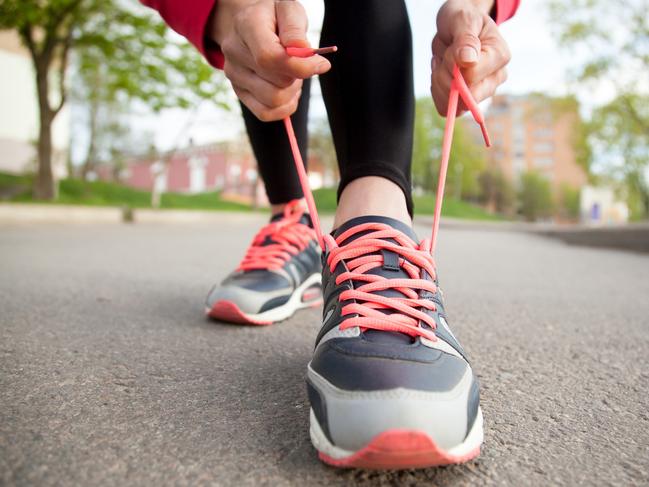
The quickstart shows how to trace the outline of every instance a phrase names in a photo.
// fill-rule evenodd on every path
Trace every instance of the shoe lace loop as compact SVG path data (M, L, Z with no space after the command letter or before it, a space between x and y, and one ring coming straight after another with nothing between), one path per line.
M315 230L300 221L305 212L299 200L294 200L287 204L281 219L268 223L256 234L244 257L236 270L246 271L258 269L266 269L276 270L282 268L287 261L306 248L310 241L316 238Z
M430 253L430 242L425 240L418 245L408 236L388 225L374 222L355 226L337 237L324 236L329 248L327 263L332 273L340 262L344 262L348 270L339 274L336 279L337 286L345 281L352 281L354 288L342 292L339 297L340 301L353 301L342 308L342 315L347 317L339 326L341 330L357 326L364 330L368 329L399 332L415 337L422 337L435 341L435 319L421 309L435 311L435 302L420 297L420 291L437 292L437 287L433 281L423 278L424 271L434 279L435 273L434 259ZM398 255L398 266L407 273L408 278L391 279L368 272L385 264L381 250L391 251ZM376 293L376 291L396 290L404 297L387 297ZM343 242L360 232L366 233L341 247ZM430 329L420 326L420 322L427 324Z
M327 261L332 271L338 263L344 260L348 270L337 277L337 285L346 280L362 285L341 293L339 299L356 301L343 307L342 315L349 316L339 327L343 329L355 326L380 330L395 331L436 341L434 331L436 324L432 317L419 309L435 310L434 302L419 298L418 290L425 290L436 293L436 284L422 276L424 270L435 280L435 273L433 257L435 251L452 140L459 100L463 101L480 127L487 148L491 145L483 116L466 83L458 66L454 65L447 110L435 204L432 238L424 240L418 245L403 233L387 225L372 223L355 226L335 239L322 233L315 203L290 117L283 120L291 148L296 169L313 222L316 236L324 253L329 252ZM387 279L367 272L384 264L381 249L388 249L399 255L399 267L404 269L411 279ZM384 297L373 292L394 289L403 294L404 298ZM372 231L343 246L339 246L351 235L368 230ZM394 239L397 243L384 242L384 238ZM427 324L432 330L421 327L420 322Z

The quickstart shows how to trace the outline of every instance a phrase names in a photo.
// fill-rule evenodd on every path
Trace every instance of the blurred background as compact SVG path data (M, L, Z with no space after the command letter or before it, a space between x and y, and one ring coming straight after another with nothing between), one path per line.
M29 203L112 206L134 210L144 208L247 211L267 204L234 97L223 74L209 67L191 45L167 28L154 12L131 0L94 1L0 1L0 205ZM471 119L463 118L457 126L444 211L445 216L470 219L539 221L566 224L608 225L649 219L649 6L646 0L611 2L600 0L523 0L517 16L501 27L513 53L508 82L483 107L495 146L484 150ZM417 108L413 169L417 214L432 214L443 121L434 111L429 95L430 44L435 31L435 17L439 1L408 0L414 35ZM314 83L311 111L310 177L320 208L329 212L335 208L336 160L318 84ZM310 34L316 44L323 12L322 1L304 0L311 21Z
M486 151L471 118L458 119L449 169L442 231L436 258L453 327L468 351L481 383L481 400L487 422L484 452L479 459L464 466L397 472L335 470L321 465L307 438L309 407L303 375L321 322L322 308L311 308L273 327L235 327L204 318L205 293L231 272L256 231L268 221L265 196L232 91L222 73L209 67L196 50L135 0L0 0L0 485L235 485L363 485L649 486L649 370L649 70L649 0L522 0L516 16L501 27L513 54L507 83L483 107L494 146ZM407 0L413 31L417 105L413 168L418 235L430 235L444 120L436 114L429 96L430 48L441 0ZM309 175L320 211L331 213L335 207L336 161L319 85L312 83ZM323 13L322 0L302 0L309 14L311 41L316 44ZM330 229L331 215L324 215L323 226Z

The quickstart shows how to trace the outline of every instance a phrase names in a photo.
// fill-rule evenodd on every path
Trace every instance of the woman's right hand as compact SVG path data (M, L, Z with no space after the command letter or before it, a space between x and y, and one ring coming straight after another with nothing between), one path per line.
M292 114L297 109L302 87L302 80L328 71L331 67L330 61L318 55L307 58L290 57L285 51L285 47L309 47L306 35L308 22L305 10L297 0L219 0L212 22L210 35L220 46L225 58L224 71L239 99L262 121L280 120Z

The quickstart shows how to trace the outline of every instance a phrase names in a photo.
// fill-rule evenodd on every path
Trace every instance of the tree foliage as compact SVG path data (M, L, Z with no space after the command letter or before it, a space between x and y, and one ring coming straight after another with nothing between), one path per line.
M558 207L559 215L564 219L574 221L578 221L580 214L580 190L564 183L560 186L558 194Z
M553 198L550 182L537 172L529 171L522 174L520 184L518 196L519 200L520 212L527 221L535 221L539 219L551 217L554 209Z
M54 185L51 163L51 124L68 99L67 79L68 65L72 54L76 55L78 75L83 78L88 89L88 97L98 103L114 103L127 104L137 99L155 111L168 107L187 107L199 100L211 100L221 104L223 88L221 79L188 44L175 40L164 23L153 12L145 11L138 3L124 0L0 0L0 28L15 30L30 53L34 67L39 109L40 126L38 145L39 169L35 187L35 196L48 200L54 197Z
M309 152L315 156L322 164L327 172L332 175L337 176L338 172L337 158L329 125L326 118L315 119L312 127L309 127Z
M645 0L626 0L615 2L604 0L552 0L551 5L551 15L561 44L572 51L576 59L584 59L584 63L579 63L574 73L575 79L581 84L611 87L615 94L613 99L594 111L589 131L593 144L596 148L601 169L613 172L626 182L630 201L640 202L634 206L637 217L649 217L649 75L649 2Z
M417 99L414 134L412 174L414 186L429 191L436 191L437 185L442 141L445 119L438 114L434 107L430 97ZM456 124L446 184L448 194L454 194L465 199L474 199L480 194L480 186L478 180L479 175L486 165L484 149L479 145L464 123L465 119L461 117Z
M516 200L516 194L513 186L502 171L497 169L487 169L479 176L480 192L480 201L490 211L506 215L510 215L514 213Z

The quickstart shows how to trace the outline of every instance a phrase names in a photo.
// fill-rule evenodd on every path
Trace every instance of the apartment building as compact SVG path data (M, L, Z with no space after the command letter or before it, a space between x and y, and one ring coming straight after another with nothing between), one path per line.
M580 120L576 104L562 103L547 97L536 95L515 96L509 95L495 95L486 115L486 119L493 143L492 149L487 152L488 160L492 167L500 168L511 181L516 182L522 172L534 170L546 177L555 191L565 184L574 188L580 188L587 183L587 174L583 167L578 164L575 150L576 128Z

